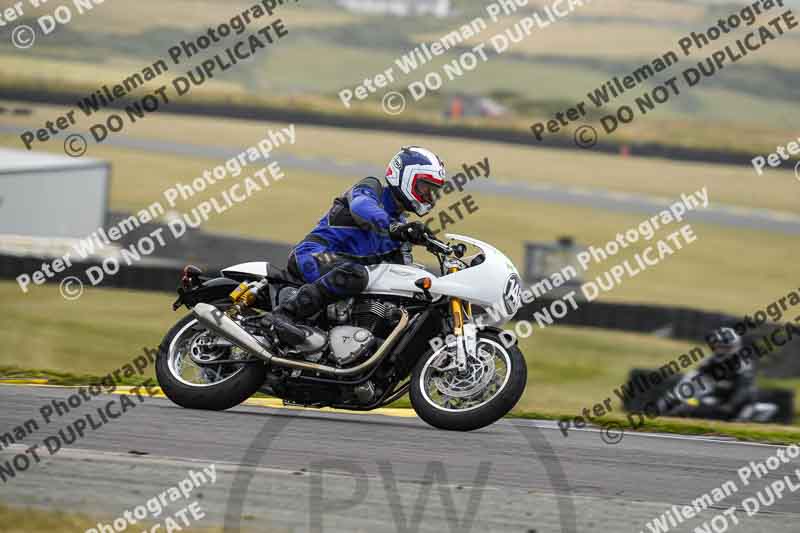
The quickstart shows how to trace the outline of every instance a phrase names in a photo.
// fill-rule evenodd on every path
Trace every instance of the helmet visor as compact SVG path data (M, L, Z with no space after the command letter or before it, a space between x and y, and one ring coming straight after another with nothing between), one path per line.
M444 179L437 178L430 174L416 174L413 179L411 190L412 194L416 200L423 204L435 205L438 194L438 190L444 185Z

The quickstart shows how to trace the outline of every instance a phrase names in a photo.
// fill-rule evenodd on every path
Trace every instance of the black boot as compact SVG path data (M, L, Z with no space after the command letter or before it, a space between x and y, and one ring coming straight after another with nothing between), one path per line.
M324 305L324 298L315 284L304 284L296 293L265 316L264 322L273 326L281 342L289 346L295 347L303 343L310 332L294 324L297 320L309 317L320 311Z

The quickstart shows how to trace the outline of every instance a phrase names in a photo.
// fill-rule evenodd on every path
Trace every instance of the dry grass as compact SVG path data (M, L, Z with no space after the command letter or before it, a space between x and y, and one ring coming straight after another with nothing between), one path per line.
M414 143L433 147L442 154L450 169L488 157L492 166L492 179L532 183L548 183L677 198L681 194L707 187L712 202L750 207L767 208L797 213L797 182L791 170L770 170L760 177L748 166L714 165L678 162L648 158L629 158L585 152L534 148L516 145L428 136L414 136ZM145 139L196 143L202 145L219 145L222 138L225 146L233 148L248 146L262 138L268 128L276 129L288 125L256 121L230 120L159 113L128 127L124 134ZM374 164L377 171L383 168L388 158L401 146L409 143L409 135L368 131L297 125L297 144L281 147L280 152L301 156L362 161ZM30 106L19 103L36 111L33 117L6 117L4 121L29 127L41 124L67 109L59 106ZM166 161L167 168L157 174L175 181L180 174ZM91 146L89 156L102 155L113 148ZM665 130L671 136L691 126L688 122ZM46 145L37 144L37 148L61 151L61 144L55 141ZM3 137L6 146L22 146L18 139ZM183 173L184 177L195 176L198 169L196 164ZM765 131L753 128L751 132L754 138L762 137ZM91 122L80 118L79 125L86 129ZM137 180L157 179L156 176L140 175ZM100 112L95 120L102 120L107 115ZM787 133L783 143L794 137Z
M91 528L96 528L99 521L103 521L107 524L110 517L104 516L90 516L85 514L68 511L45 509L34 507L11 506L0 504L0 532L7 533L73 533L79 531L85 531ZM221 533L223 528L208 528L188 527L184 526L174 530L190 533ZM150 531L150 528L155 527L155 523L148 524L142 523L136 529ZM265 530L276 533L280 530L268 529ZM243 531L252 531L246 527ZM166 526L162 524L161 531ZM280 532L285 533L285 529Z
M83 531L96 526L97 522L86 515L59 511L44 510L31 507L8 506L0 504L0 531L7 533L72 533L76 531Z
M484 93L500 89L510 90L526 98L546 102L584 98L586 92L617 72L614 62L644 62L676 46L676 41L689 31L706 27L713 16L704 6L658 0L633 3L617 0L591 3L573 15L533 35L512 50L527 55L543 54L557 58L539 62L520 61L506 54L482 66L480 71L448 84L445 90ZM80 34L64 45L56 46L57 38L41 38L34 49L22 55L8 44L0 56L0 76L4 83L65 86L82 83L89 93L101 83L116 82L167 52L156 44L173 29L177 39L224 21L251 4L249 0L221 3L208 0L164 2L145 0L136 3L104 4L73 21L68 29ZM400 46L367 46L362 43L388 33L390 43L401 42L408 35L381 28L382 17L366 17L327 7L294 5L282 9L278 14L295 33L280 48L260 56L250 63L193 91L193 96L219 93L255 102L267 96L276 105L284 104L271 95L299 95L325 99L328 109L340 114L347 112L332 95L344 86L351 86L393 64L393 59L407 50ZM786 141L797 117L788 102L777 102L770 95L750 94L749 90L725 91L706 86L693 89L691 95L677 99L637 124L616 133L613 139L628 142L657 142L687 146L724 147L763 151ZM799 40L790 33L742 61L740 65L770 64L793 68L800 66L795 51ZM432 96L421 106L411 106L406 118L415 110L423 121L435 120L441 105ZM411 39L433 38L453 29L461 19L447 18L436 23L437 31L422 31ZM536 116L506 117L500 126L525 131ZM507 16L478 37L484 39L519 20L517 16ZM380 114L379 100L356 106L356 112ZM350 23L355 31L352 39L337 35L333 30ZM455 57L451 54L423 67L415 78ZM747 129L754 123L772 131L761 137L753 137ZM711 47L681 60L682 69L711 51ZM746 75L749 88L762 81L751 71L731 76ZM129 46L111 46L116 36L133 44ZM469 6L469 11L488 18L483 10ZM678 129L677 134L664 135L665 128ZM28 11L31 16L52 8ZM492 121L483 121L481 127L493 127ZM533 2L518 14L532 11Z
M677 2L669 0L645 0L633 3L626 0L606 0L602 2L592 2L581 8L581 14L591 17L615 18L624 17L634 17L653 21L679 23L692 23L702 21L706 11L703 5L685 2ZM544 0L538 0L538 4L545 4Z
M96 32L101 29L106 33L122 35L135 35L160 27L200 31L209 26L214 27L229 20L241 12L257 3L251 0L230 0L223 2L212 0L172 0L165 2L158 0L138 0L134 2L124 2L104 5L100 4L83 16L75 16L69 25L73 30L85 32ZM360 17L341 10L325 8L303 8L299 7L279 7L275 12L275 18L282 18L288 27L294 28L338 25L356 21ZM28 4L24 7L27 16L38 16L51 13L53 9L45 4L37 9Z
M638 59L644 64L671 51L678 55L684 69L729 44L735 46L736 39L741 39L759 25L726 35L704 49L692 49L690 57L685 57L677 42L692 31L705 30L712 23L710 16L691 16L688 10L682 20L668 26L658 16L658 10L649 13L647 3L626 3L630 12L619 12L625 9L613 9L601 16L588 9L576 12L587 17L603 17L595 21L582 20L577 17L567 18L542 29L534 29L532 34L519 43L513 44L505 54L513 52L534 55L553 55L554 51L571 57L629 61ZM797 68L800 64L800 57L795 53L799 40L789 32L736 64L759 64L763 63L790 68ZM509 16L492 23L490 17L484 17L489 27L468 42L473 46L488 40L491 36L501 33L519 23L522 17ZM416 37L420 41L440 38L441 34L431 33ZM641 17L642 22L618 21L622 18ZM765 24L771 17L764 17L761 23ZM654 20L659 24L648 24L648 19ZM595 3L592 7L602 5Z
M543 181L676 197L707 186L711 201L796 211L797 182L785 173L769 173L758 180L749 169L676 163L646 159L625 159L587 153L529 149L492 143L423 137L414 140L434 147L454 170L459 164L489 157L493 180ZM625 282L604 298L639 302L689 306L731 312L750 312L796 285L788 265L800 260L800 254L782 234L704 224L694 226L698 241L661 264ZM550 241L561 235L573 235L580 244L604 244L618 233L638 224L645 216L516 199L512 197L476 194L480 212L447 229L472 235L499 246L521 267L523 241ZM254 195L251 200L209 220L206 229L294 243L305 235L329 205L353 180L286 168L287 178ZM135 210L164 199L162 191L180 181L185 183L222 161L143 152L102 145L90 147L89 156L110 160L113 166L111 200L113 209ZM342 159L349 154L383 169L384 159L408 139L400 135L298 126L296 146L283 146L273 154L278 162L283 154ZM128 129L131 136L177 141L190 132L192 143L216 145L224 138L224 147L246 147L264 136L267 127L286 126L255 122L155 115ZM176 206L178 211L188 211L204 199L220 194L226 182ZM644 248L640 244L590 271L592 277ZM40 122L55 115L52 107L36 107L35 121ZM18 146L18 138L2 136L0 145ZM53 141L46 148L60 153L61 144ZM440 205L444 207L457 200L456 196ZM24 120L9 116L9 121Z

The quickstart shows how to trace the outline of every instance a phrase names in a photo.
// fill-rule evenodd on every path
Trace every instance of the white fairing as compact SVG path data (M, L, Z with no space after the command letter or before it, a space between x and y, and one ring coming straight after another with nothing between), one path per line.
M485 308L487 312L482 324L500 325L509 321L516 313L521 305L521 283L518 271L510 260L501 252L487 243L464 236L447 234L448 238L464 242L475 246L481 250L485 256L485 260L482 264L439 277L424 270L410 265L382 264L369 268L369 282L365 292L375 294L392 294L410 297L423 292L413 284L419 278L428 277L433 280L429 291L433 296L456 297Z
M367 267L369 271L369 281L365 293L372 294L398 295L410 298L423 292L413 284L418 279L428 277L433 280L429 291L435 298L444 297L456 297L486 309L487 313L480 319L483 325L501 325L509 321L516 313L521 305L521 281L517 270L510 260L501 252L489 244L465 236L447 234L448 238L464 242L473 245L481 250L486 257L482 264L439 277L423 269L411 265L383 264ZM244 273L259 278L267 275L268 262L249 262L228 267L222 270L223 275L234 273Z

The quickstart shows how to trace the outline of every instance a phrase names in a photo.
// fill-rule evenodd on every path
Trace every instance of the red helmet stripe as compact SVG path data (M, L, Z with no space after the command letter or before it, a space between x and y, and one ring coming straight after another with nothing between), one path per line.
M415 199L422 203L428 203L425 199L421 197L417 194L416 185L418 178L421 178L440 186L444 185L444 179L435 177L431 174L425 173L416 173L412 178L410 190Z
M431 174L418 174L414 177L420 177L428 179L438 185L444 185L444 179L442 178L436 177Z

